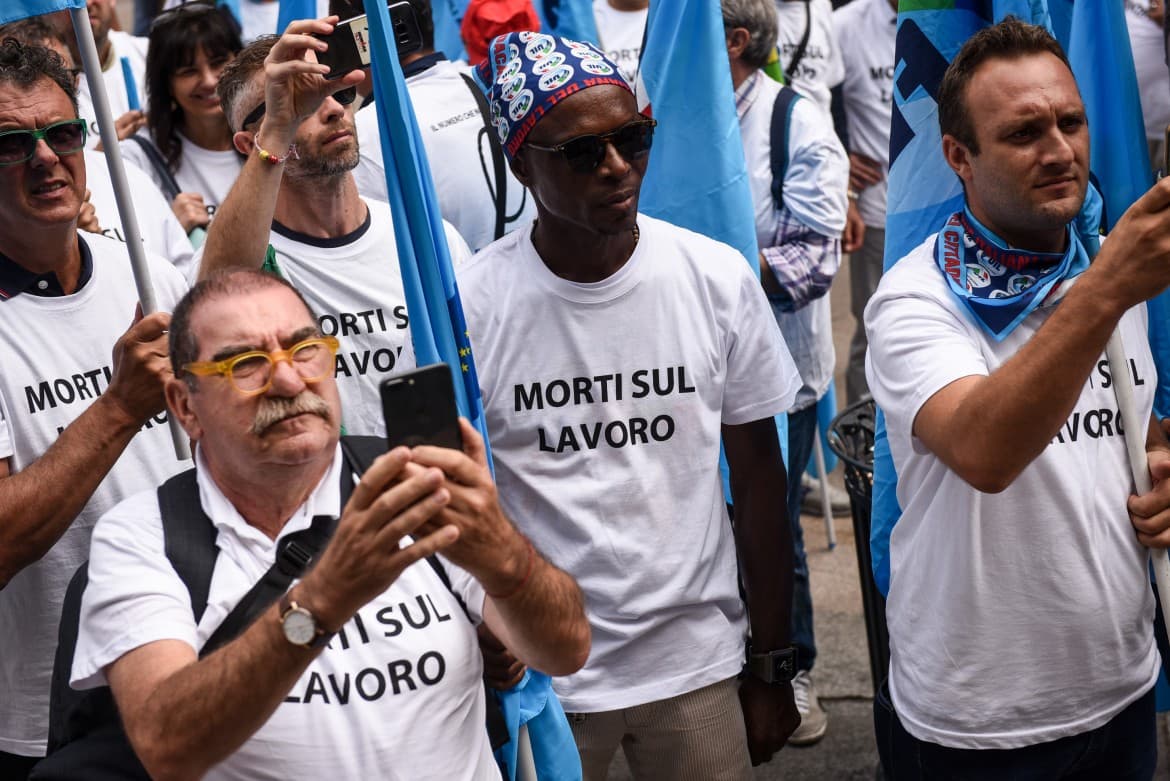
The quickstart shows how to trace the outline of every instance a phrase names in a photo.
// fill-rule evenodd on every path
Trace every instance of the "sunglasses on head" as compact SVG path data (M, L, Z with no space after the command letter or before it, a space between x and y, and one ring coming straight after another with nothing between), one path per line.
M357 96L357 90L356 86L352 86L332 94L332 98L342 106L347 106L353 103ZM266 106L265 102L261 102L258 106L251 111L244 119L241 125L242 130L246 128L250 125L260 120L266 112Z
M0 132L0 167L10 166L26 162L32 158L39 140L43 140L56 155L61 156L78 152L84 147L87 137L87 124L85 119L73 119L53 123L43 128L35 129L20 129Z
M647 118L633 121L607 133L582 135L554 146L543 146L528 141L524 145L540 151L560 153L573 171L583 173L591 171L598 167L605 158L607 151L607 144L612 144L619 154L627 160L632 160L648 153L651 147L655 127L657 123L655 119Z

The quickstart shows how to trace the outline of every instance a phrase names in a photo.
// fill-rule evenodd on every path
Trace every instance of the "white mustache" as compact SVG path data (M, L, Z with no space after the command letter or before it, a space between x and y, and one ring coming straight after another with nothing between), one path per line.
M308 390L304 390L296 396L291 398L283 397L263 398L254 419L251 429L252 434L260 436L272 426L287 418L302 414L315 414L327 421L331 420L331 409L323 398Z

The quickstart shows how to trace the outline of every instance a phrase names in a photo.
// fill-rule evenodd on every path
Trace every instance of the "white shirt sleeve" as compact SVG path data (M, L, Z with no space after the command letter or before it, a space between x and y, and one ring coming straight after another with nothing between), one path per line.
M834 131L829 118L810 101L798 99L793 107L789 128L788 167L785 173L783 195L784 204L799 221L826 237L839 238L845 227L848 204L847 200L849 165L846 153Z
M461 598L471 614L472 620L477 624L483 622L483 613L486 593L481 584L465 570L451 562L440 554L436 554L440 560L451 582L451 590ZM419 562L424 566L431 566L425 562Z
M70 683L76 689L88 689L106 685L105 669L127 652L159 640L179 640L197 649L196 626L187 589L167 559L156 491L152 489L138 494L118 504L99 520L94 529L88 568L89 581L82 598L78 637Z
M866 362L866 375L875 400L885 414L893 435L895 429L907 437L916 451L923 452L923 447L911 433L915 417L927 400L949 384L963 377L989 374L988 364L980 348L980 340L974 337L961 314L932 296L916 292L923 282L924 263L934 263L929 257L914 257L924 249L920 248L915 254L901 261L885 276L865 310L865 327L870 342Z
M801 385L800 377L761 286L745 265L739 282L738 299L727 340L727 365L721 417L724 424L739 425L782 413L790 408Z
M3 413L3 404L0 402L0 459L7 459L14 455L14 449L10 427Z

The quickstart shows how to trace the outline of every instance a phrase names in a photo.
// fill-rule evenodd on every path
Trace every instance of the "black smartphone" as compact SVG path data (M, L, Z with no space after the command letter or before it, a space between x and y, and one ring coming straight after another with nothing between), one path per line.
M316 53L318 61L331 67L326 79L339 78L356 69L370 66L371 60L368 17L364 14L340 21L330 35L313 35L329 43L328 51ZM392 34L400 57L421 49L423 45L422 35L416 15L409 2L399 0L388 4Z
M394 375L382 381L380 390L387 437L391 449L401 445L410 447L426 444L462 450L463 445L451 372L446 363L438 363Z

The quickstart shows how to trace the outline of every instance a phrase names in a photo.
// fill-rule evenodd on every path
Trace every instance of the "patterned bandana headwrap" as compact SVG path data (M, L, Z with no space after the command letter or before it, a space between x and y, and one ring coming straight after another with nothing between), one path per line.
M509 157L513 157L537 122L556 104L584 88L603 85L617 85L633 93L631 86L620 74L618 67L594 46L541 33L519 32L496 37L491 43L487 59L476 68L475 75L484 89L491 108L492 123Z

